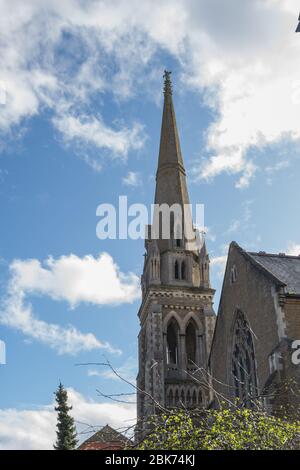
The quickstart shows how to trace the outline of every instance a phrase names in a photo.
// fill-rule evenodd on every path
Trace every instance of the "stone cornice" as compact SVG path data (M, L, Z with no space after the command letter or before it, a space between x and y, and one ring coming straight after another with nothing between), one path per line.
M215 291L214 289L206 288L187 287L163 286L151 286L147 291L139 310L138 315L141 320L142 316L142 313L147 310L150 303L157 300L159 304L166 308L177 309L202 310L203 306L203 302L211 304L213 302L213 298ZM189 305L186 301L199 304L197 305Z

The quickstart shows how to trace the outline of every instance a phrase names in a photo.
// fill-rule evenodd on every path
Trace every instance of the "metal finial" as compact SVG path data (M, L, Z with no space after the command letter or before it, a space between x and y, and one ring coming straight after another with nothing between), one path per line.
M173 72L165 70L164 73L163 77L164 79L164 94L167 95L167 94L170 95L172 94L172 90L171 73Z

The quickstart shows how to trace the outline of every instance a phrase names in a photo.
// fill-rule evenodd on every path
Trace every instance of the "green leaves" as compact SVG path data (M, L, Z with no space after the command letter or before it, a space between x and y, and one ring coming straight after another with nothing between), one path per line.
M255 409L251 409L234 406L230 408L223 407L217 410L173 410L168 414L153 416L149 423L150 432L146 439L139 445L138 449L181 450L259 450L300 449L300 420L291 421L286 417L272 416L268 414L258 404Z

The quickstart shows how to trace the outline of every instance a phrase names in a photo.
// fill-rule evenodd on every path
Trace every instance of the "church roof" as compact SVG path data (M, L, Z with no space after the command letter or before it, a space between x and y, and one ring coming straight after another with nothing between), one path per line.
M123 448L126 444L128 445L132 445L132 442L122 434L117 431L110 426L106 425L101 429L81 444L79 448L81 450L94 450L115 449L115 450Z
M257 252L248 252L241 248L236 242L232 242L230 246L235 246L255 267L259 269L276 283L284 288L286 293L289 294L300 295L300 256L293 256L282 253L277 254L267 253L263 251Z
M258 263L270 273L274 276L285 285L285 289L287 293L292 294L300 294L300 256L291 256L284 254L270 254L263 252L254 253L252 252L247 253Z

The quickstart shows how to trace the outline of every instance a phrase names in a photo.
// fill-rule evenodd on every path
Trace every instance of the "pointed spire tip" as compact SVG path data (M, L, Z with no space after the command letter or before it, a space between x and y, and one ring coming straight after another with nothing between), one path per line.
M165 70L164 71L164 76L163 74L164 82L164 94L167 95L172 95L172 90L171 73L173 72Z

